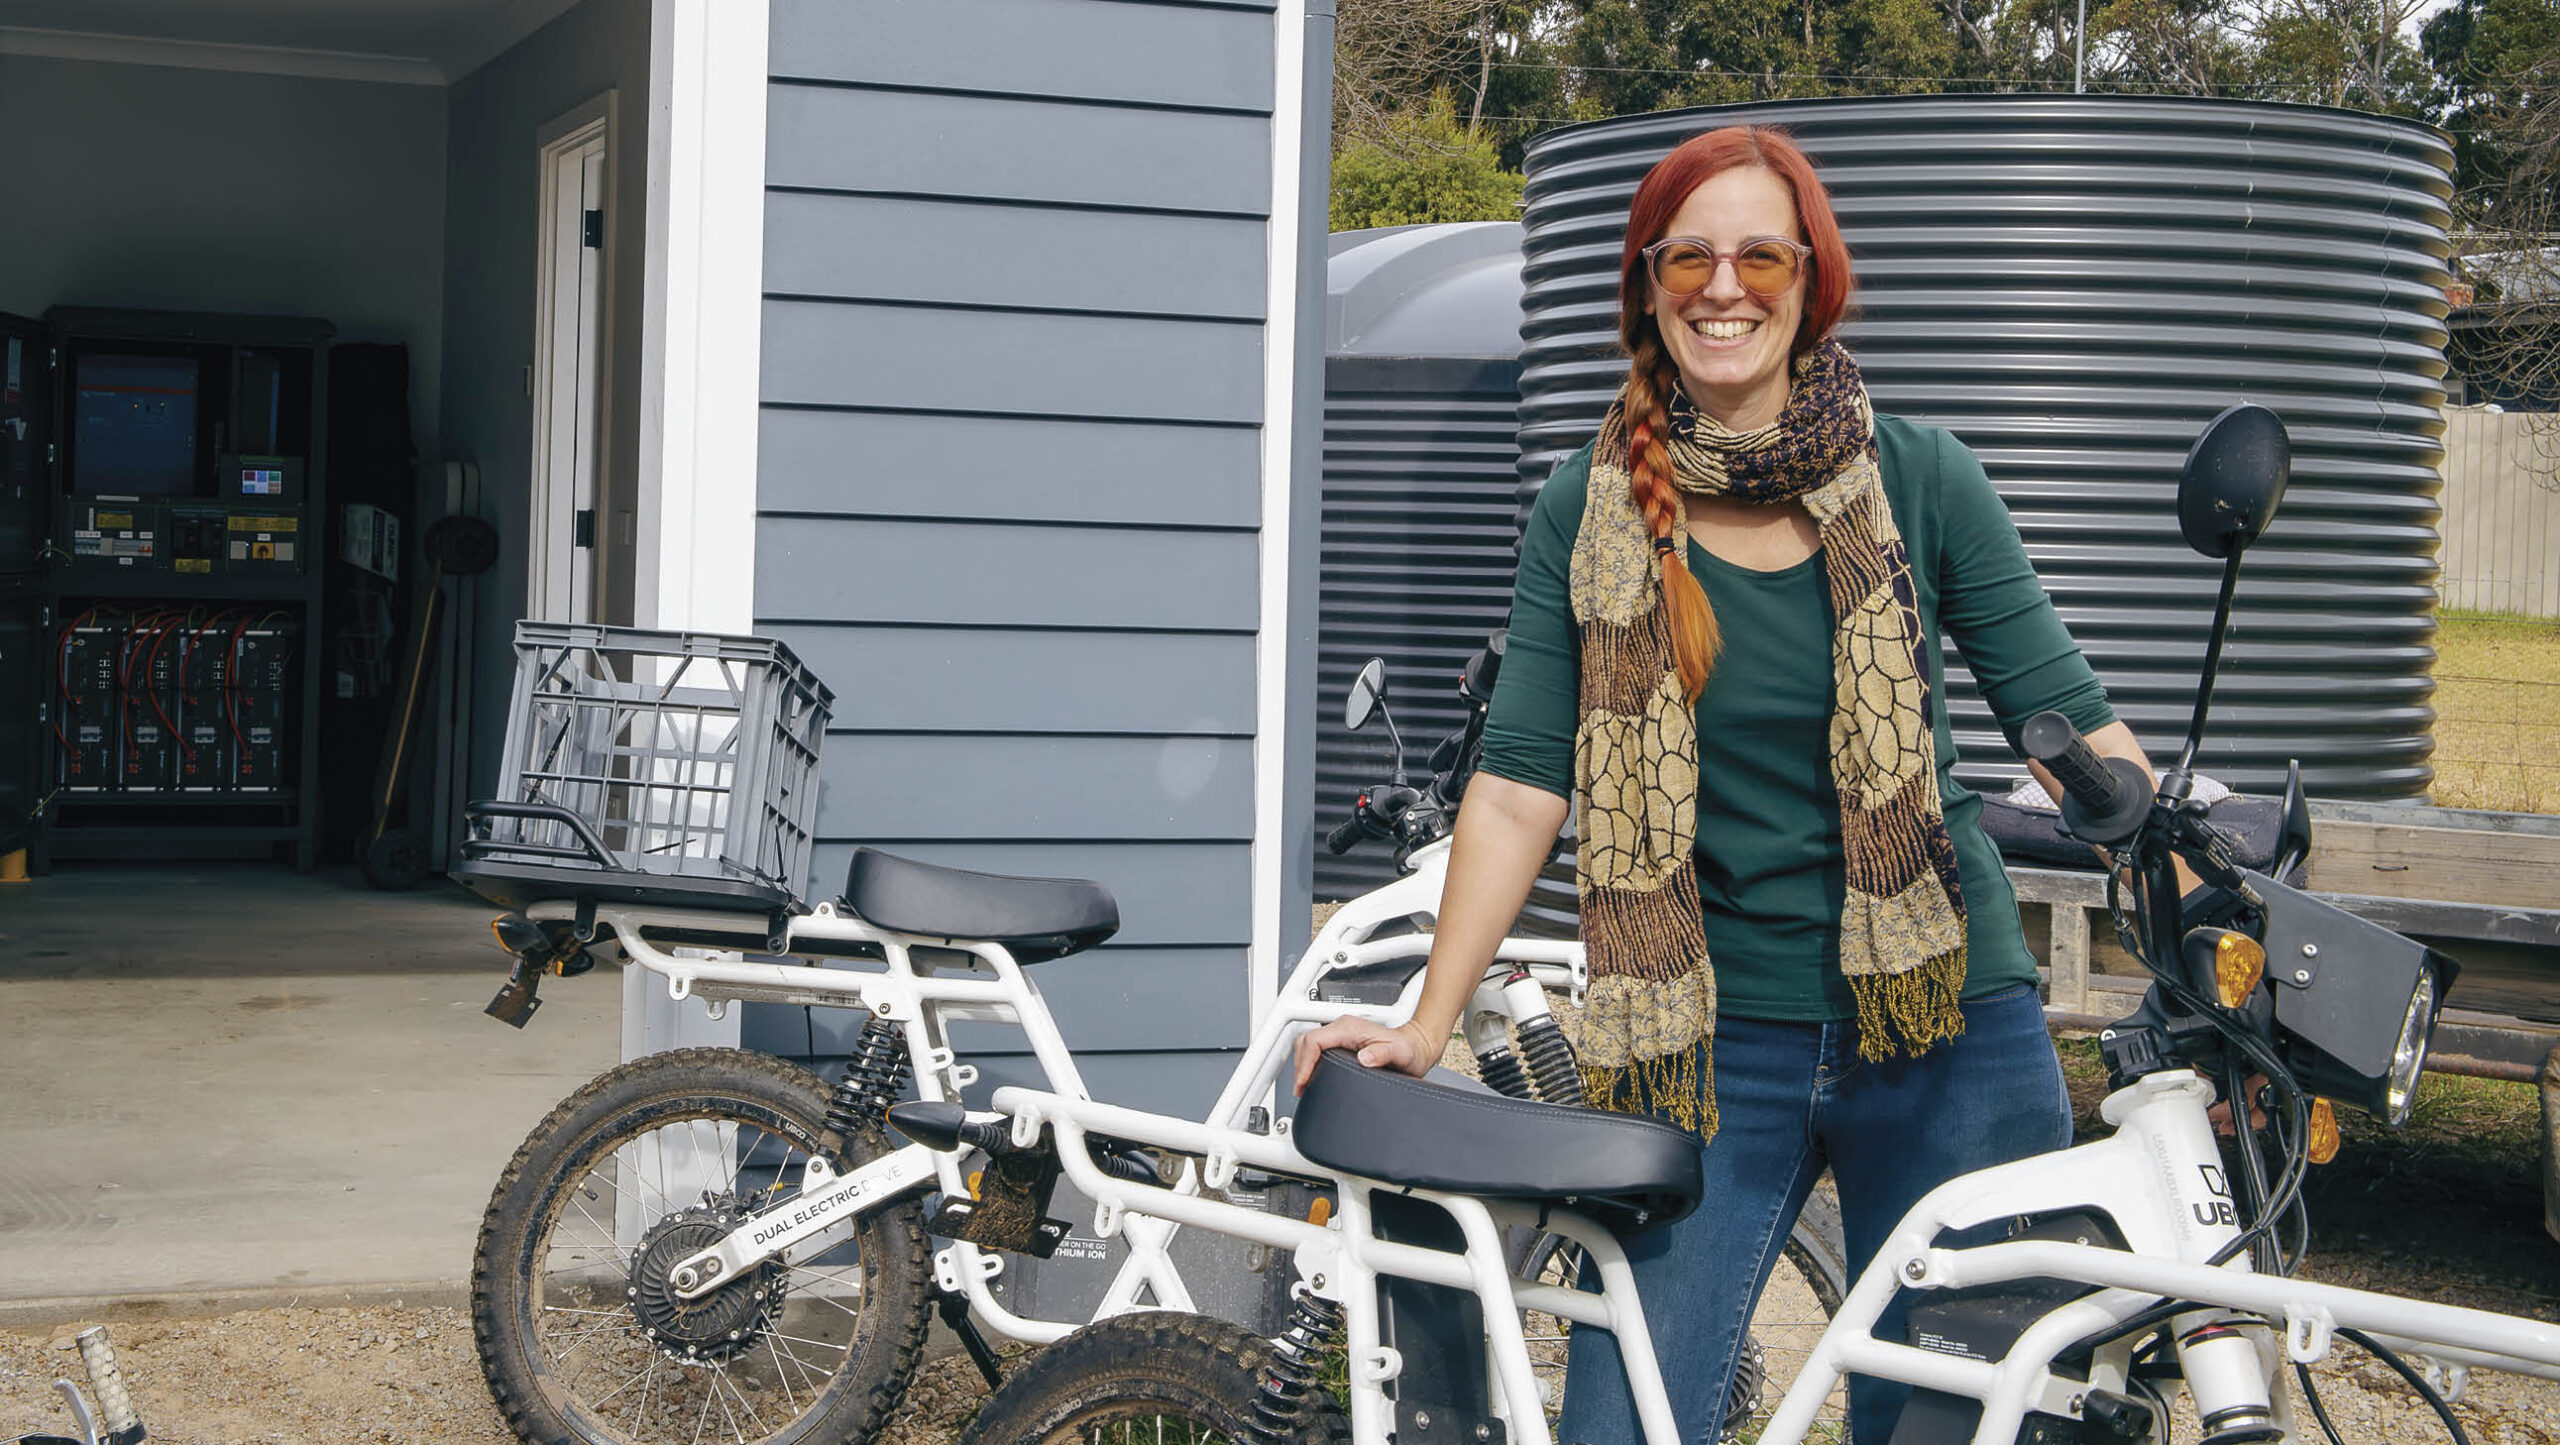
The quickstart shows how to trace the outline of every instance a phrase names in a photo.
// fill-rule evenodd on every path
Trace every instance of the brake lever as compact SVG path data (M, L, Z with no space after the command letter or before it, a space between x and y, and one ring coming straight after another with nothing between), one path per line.
M2263 905L2263 900L2247 882L2244 872L2231 856L2229 838L2209 820L2202 805L2191 802L2182 805L2171 814L2173 821L2172 851L2184 861L2203 883L2236 893L2254 905Z

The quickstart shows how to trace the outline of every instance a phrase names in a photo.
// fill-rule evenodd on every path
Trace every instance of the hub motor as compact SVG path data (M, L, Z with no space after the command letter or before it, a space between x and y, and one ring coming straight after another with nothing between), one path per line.
M698 1298L686 1300L677 1296L669 1275L678 1263L716 1244L747 1217L732 1194L706 1195L700 1203L662 1218L643 1236L634 1258L626 1294L631 1313L642 1332L665 1356L680 1363L722 1363L748 1351L778 1318L786 1287L783 1263L776 1258L741 1274Z

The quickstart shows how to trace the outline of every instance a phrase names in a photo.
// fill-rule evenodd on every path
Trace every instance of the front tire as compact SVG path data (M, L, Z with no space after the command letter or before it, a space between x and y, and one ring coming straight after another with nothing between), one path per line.
M677 1301L663 1276L670 1265L719 1238L738 1218L790 1197L821 1134L830 1090L809 1070L766 1055L730 1049L686 1049L645 1057L604 1074L556 1107L521 1146L499 1181L480 1232L473 1278L473 1326L485 1375L502 1414L527 1445L640 1445L711 1438L776 1445L867 1440L897 1405L922 1353L930 1276L919 1200L913 1196L870 1211L848 1241L798 1266L772 1260L694 1302ZM847 1141L847 1168L871 1162L889 1149L875 1129Z
M1263 1377L1280 1362L1271 1345L1238 1326L1205 1316L1166 1312L1126 1314L1086 1326L1042 1350L987 1399L959 1445L1203 1445L1212 1440L1235 1442L1274 1440L1280 1445L1343 1445L1350 1435L1345 1420L1321 1385L1306 1393L1276 1435L1266 1435L1256 1419Z

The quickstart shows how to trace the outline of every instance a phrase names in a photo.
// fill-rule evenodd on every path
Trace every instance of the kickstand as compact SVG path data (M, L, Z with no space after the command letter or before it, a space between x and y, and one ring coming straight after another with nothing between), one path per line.
M998 1358L970 1316L966 1297L958 1293L946 1293L940 1296L938 1307L942 1321L959 1339L991 1391L1003 1385Z

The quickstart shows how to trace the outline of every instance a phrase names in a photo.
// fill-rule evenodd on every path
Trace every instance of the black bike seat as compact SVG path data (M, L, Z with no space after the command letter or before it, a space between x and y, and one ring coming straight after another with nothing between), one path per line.
M1047 960L1095 946L1116 932L1119 922L1116 900L1102 885L1085 880L1017 877L976 872L924 863L861 847L852 856L843 900L855 915L881 928L902 933L999 943L1022 965Z
M1703 1189L1701 1150L1692 1136L1653 1119L1444 1087L1391 1070L1364 1068L1347 1050L1327 1050L1299 1098L1291 1136L1304 1157L1328 1168L1393 1184L1573 1208L1622 1234L1660 1227L1684 1217L1697 1206Z

